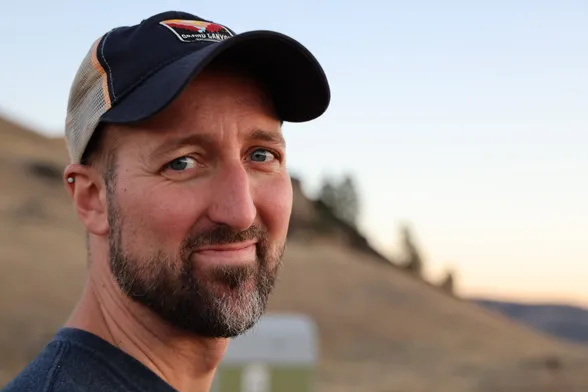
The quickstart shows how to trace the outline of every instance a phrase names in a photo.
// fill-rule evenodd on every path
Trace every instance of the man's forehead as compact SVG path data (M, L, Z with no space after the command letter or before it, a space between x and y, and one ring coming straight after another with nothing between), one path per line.
M146 136L145 143L134 144L141 149L143 154L148 155L151 159L155 159L160 156L188 147L197 146L208 149L221 149L226 145L238 145L256 142L262 142L279 147L285 148L286 143L280 127L274 128L256 128L244 130L231 135L221 134L213 130L207 131L200 131L193 130L185 132L164 131L156 132L149 132Z
M252 140L257 140L280 144L285 144L285 140L280 127L272 128L256 128L241 130L228 137L225 133L221 133L214 130L205 130L201 131L195 130L184 132L162 132L159 138L153 142L158 145L176 145L199 144L221 144L232 139L245 142Z

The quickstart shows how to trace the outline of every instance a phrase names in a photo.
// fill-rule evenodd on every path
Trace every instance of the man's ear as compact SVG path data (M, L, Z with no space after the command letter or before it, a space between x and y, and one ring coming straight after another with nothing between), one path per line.
M102 177L97 170L91 167L78 164L69 164L64 171L64 178L66 187L71 197L78 216L80 220L88 232L99 236L103 236L107 234L109 230L108 219L108 210L107 206L105 185Z

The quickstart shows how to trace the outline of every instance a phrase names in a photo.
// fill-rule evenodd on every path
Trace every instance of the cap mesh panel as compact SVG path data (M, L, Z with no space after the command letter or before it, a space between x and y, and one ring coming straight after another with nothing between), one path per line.
M79 164L86 147L101 117L111 106L107 83L107 74L97 59L97 55L101 39L97 39L83 59L73 81L70 91L67 110L65 132L68 151L72 162Z

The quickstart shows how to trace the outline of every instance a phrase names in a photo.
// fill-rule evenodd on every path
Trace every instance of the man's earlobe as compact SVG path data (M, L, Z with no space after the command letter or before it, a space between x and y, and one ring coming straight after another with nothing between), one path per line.
M96 235L106 235L109 230L104 183L98 172L93 168L78 164L69 164L64 171L65 185L72 199L77 215L87 231Z

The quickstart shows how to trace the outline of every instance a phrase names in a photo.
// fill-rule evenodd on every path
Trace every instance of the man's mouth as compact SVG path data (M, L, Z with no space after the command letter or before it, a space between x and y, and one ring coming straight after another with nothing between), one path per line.
M209 263L217 265L222 264L238 264L254 262L256 259L256 247L257 241L254 240L244 242L218 245L213 245L201 247L196 250L193 255L196 262L201 263Z

